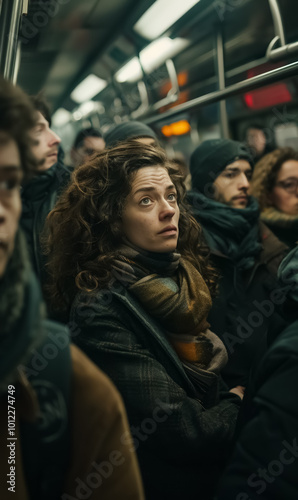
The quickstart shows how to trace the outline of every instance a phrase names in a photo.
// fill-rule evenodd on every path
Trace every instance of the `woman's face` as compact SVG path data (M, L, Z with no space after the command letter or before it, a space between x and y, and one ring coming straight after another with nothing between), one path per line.
M122 229L127 239L133 244L147 251L162 253L176 250L179 232L178 228L179 218L179 208L177 202L177 192L175 187L166 170L162 167L156 166L145 167L138 170L131 186L131 191L126 200L122 217Z
M270 200L274 207L283 212L290 215L298 215L298 160L289 160L284 162L278 172L275 184L269 197Z

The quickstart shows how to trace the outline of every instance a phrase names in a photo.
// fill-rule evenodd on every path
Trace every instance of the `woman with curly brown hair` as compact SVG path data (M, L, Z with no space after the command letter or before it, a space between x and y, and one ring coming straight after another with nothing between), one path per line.
M280 148L268 154L257 163L254 170L252 182L252 193L259 201L261 212L261 218L266 225L275 233L278 238L289 246L293 246L298 239L298 152L290 148Z
M147 499L212 498L217 479L231 447L242 391L237 387L227 393L222 386L219 374L228 357L222 341L210 330L206 319L211 305L211 292L217 287L214 272L207 262L200 245L201 229L183 204L184 191L180 176L170 163L162 149L130 141L95 156L76 171L72 182L48 218L48 250L50 257L49 267L52 275L51 294L55 306L63 304L70 309L70 322L76 341L95 363L108 373L122 394L128 412L134 444L124 434L123 442L137 450L144 482Z

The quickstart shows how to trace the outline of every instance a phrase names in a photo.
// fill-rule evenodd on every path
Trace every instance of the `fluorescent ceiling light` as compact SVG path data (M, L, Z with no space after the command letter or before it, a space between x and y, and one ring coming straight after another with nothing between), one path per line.
M139 61L138 57L135 57L132 59L119 70L115 75L116 80L121 83L128 82L134 82L142 78L142 70Z
M163 33L195 5L201 0L156 0L154 4L147 10L134 26L134 30L139 34L145 38L152 40L159 37Z
M90 99L96 95L101 91L107 86L107 81L100 78L93 74L91 74L81 82L73 91L70 96L75 102L80 103Z
M97 111L98 107L98 106L97 102L91 100L83 103L75 110L73 114L73 118L76 120L79 120L86 116L95 111Z
M52 123L54 127L61 127L65 125L70 122L72 118L72 114L70 112L63 108L60 108L53 114L52 119Z
M168 59L174 56L182 50L189 44L188 40L180 38L173 39L166 37L164 37L153 42L142 50L140 53L140 60L145 72L149 73L158 67ZM114 75L116 79L119 83L128 82L134 82L141 79L143 77L141 66L137 57L134 57Z

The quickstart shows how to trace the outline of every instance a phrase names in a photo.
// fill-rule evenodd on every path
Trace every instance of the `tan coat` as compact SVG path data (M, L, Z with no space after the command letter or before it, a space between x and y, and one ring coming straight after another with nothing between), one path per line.
M112 383L77 347L71 345L71 354L73 369L70 408L71 442L70 462L61 499L66 500L73 500L81 498L87 498L91 500L143 500L144 496L139 469L135 453L130 451L132 447L122 443L122 439L127 444L127 434L129 427L122 399ZM10 465L7 463L10 452L7 446L7 394L3 394L0 401L0 444L1 448L0 459L0 499L29 500L28 492L24 475L21 453L21 445L20 438L16 439L15 494L9 491L7 482ZM38 409L37 398L27 379L23 376L17 384L19 388L16 400L16 437L20 436L20 417L24 416L29 419L36 415ZM80 487L84 489L83 497Z

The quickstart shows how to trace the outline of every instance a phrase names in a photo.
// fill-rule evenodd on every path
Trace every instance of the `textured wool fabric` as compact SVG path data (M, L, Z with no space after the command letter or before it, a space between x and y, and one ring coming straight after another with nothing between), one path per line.
M211 186L218 175L230 164L239 159L245 159L253 168L253 160L250 154L243 144L239 142L226 139L214 139L205 141L195 149L190 158L190 171L192 179L192 188L197 190L207 196L210 196L212 192Z
M166 332L167 338L177 353L183 364L185 370L195 386L200 388L200 396L208 406L208 400L215 400L218 386L218 374L227 362L227 352L221 340L208 329L209 325L206 319L212 304L209 290L201 275L190 262L180 257L179 266L174 276L159 275L156 271L152 273L152 257L146 261L144 255L135 252L132 259L132 247L121 247L122 255L116 263L118 272L123 263L126 277L130 274L128 290L138 299L149 313L158 320ZM169 258L170 262L176 258Z
M135 121L130 121L119 124L112 128L104 135L104 139L106 143L107 148L115 146L118 143L126 140L131 139L142 137L150 137L157 141L156 135L150 127L141 122Z
M232 259L238 269L246 270L251 268L260 254L262 249L262 245L259 238L259 210L257 201L252 197L249 198L249 202L247 207L243 209L234 208L224 204L208 198L202 194L195 191L188 192L188 199L192 207L192 211L196 219L202 226L207 243L212 250L218 250L224 255Z
M288 296L297 302L298 302L298 246L296 246L283 260L280 265L278 272L278 278L284 283L290 286L290 288L288 292Z

